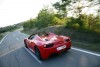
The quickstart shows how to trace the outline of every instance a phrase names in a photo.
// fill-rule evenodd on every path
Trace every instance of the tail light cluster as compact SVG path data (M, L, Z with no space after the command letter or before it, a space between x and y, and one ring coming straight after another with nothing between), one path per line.
M44 47L47 48L53 47L55 45L52 43L50 44L44 44Z

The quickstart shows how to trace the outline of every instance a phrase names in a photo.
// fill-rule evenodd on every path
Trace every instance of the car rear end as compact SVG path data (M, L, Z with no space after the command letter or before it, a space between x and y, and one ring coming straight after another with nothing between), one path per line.
M57 40L51 43L45 44L43 45L43 49L41 51L41 55L43 59L47 59L48 58L53 54L58 54L71 48L71 41L69 37L67 39L61 38L63 37L58 37Z

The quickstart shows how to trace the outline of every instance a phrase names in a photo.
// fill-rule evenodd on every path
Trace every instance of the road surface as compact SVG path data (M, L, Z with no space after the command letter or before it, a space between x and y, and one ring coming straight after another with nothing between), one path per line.
M25 34L20 32L21 31L15 31L13 32L12 32L8 34L1 40L0 45L0 67L100 67L100 54L98 54L90 52L76 48L72 47L72 49L71 49L65 53L63 53L59 55L52 57L49 58L49 59L41 61L36 58L36 56L27 49L24 46L23 39L29 36Z

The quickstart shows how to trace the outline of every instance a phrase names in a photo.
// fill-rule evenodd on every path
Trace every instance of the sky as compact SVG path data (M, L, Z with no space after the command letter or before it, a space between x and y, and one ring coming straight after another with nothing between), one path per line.
M30 18L34 18L37 17L38 14L41 9L45 6L49 5L51 8L52 3L54 3L59 1L61 0L0 0L0 27L8 26L11 25L19 23L30 19ZM96 6L92 7L92 9L90 8L84 8L83 13L86 13L91 14L89 13L93 14L91 13L97 13L93 11L96 10L98 7L97 6L95 7ZM69 12L69 14L67 15L72 16L73 14L73 12ZM83 4L86 5L85 1Z
M0 27L2 27L14 24L22 22L31 18L35 18L38 14L41 9L45 6L47 5L51 5L51 3L54 3L58 1L59 0L0 0Z

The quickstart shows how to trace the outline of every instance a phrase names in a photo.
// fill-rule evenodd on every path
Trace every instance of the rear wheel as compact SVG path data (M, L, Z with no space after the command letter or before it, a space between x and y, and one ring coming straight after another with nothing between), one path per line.
M64 51L66 52L70 49L72 48L68 48Z
M24 41L25 47L28 48L26 41Z
M36 57L40 60L42 60L39 49L36 47L35 49L35 53Z

